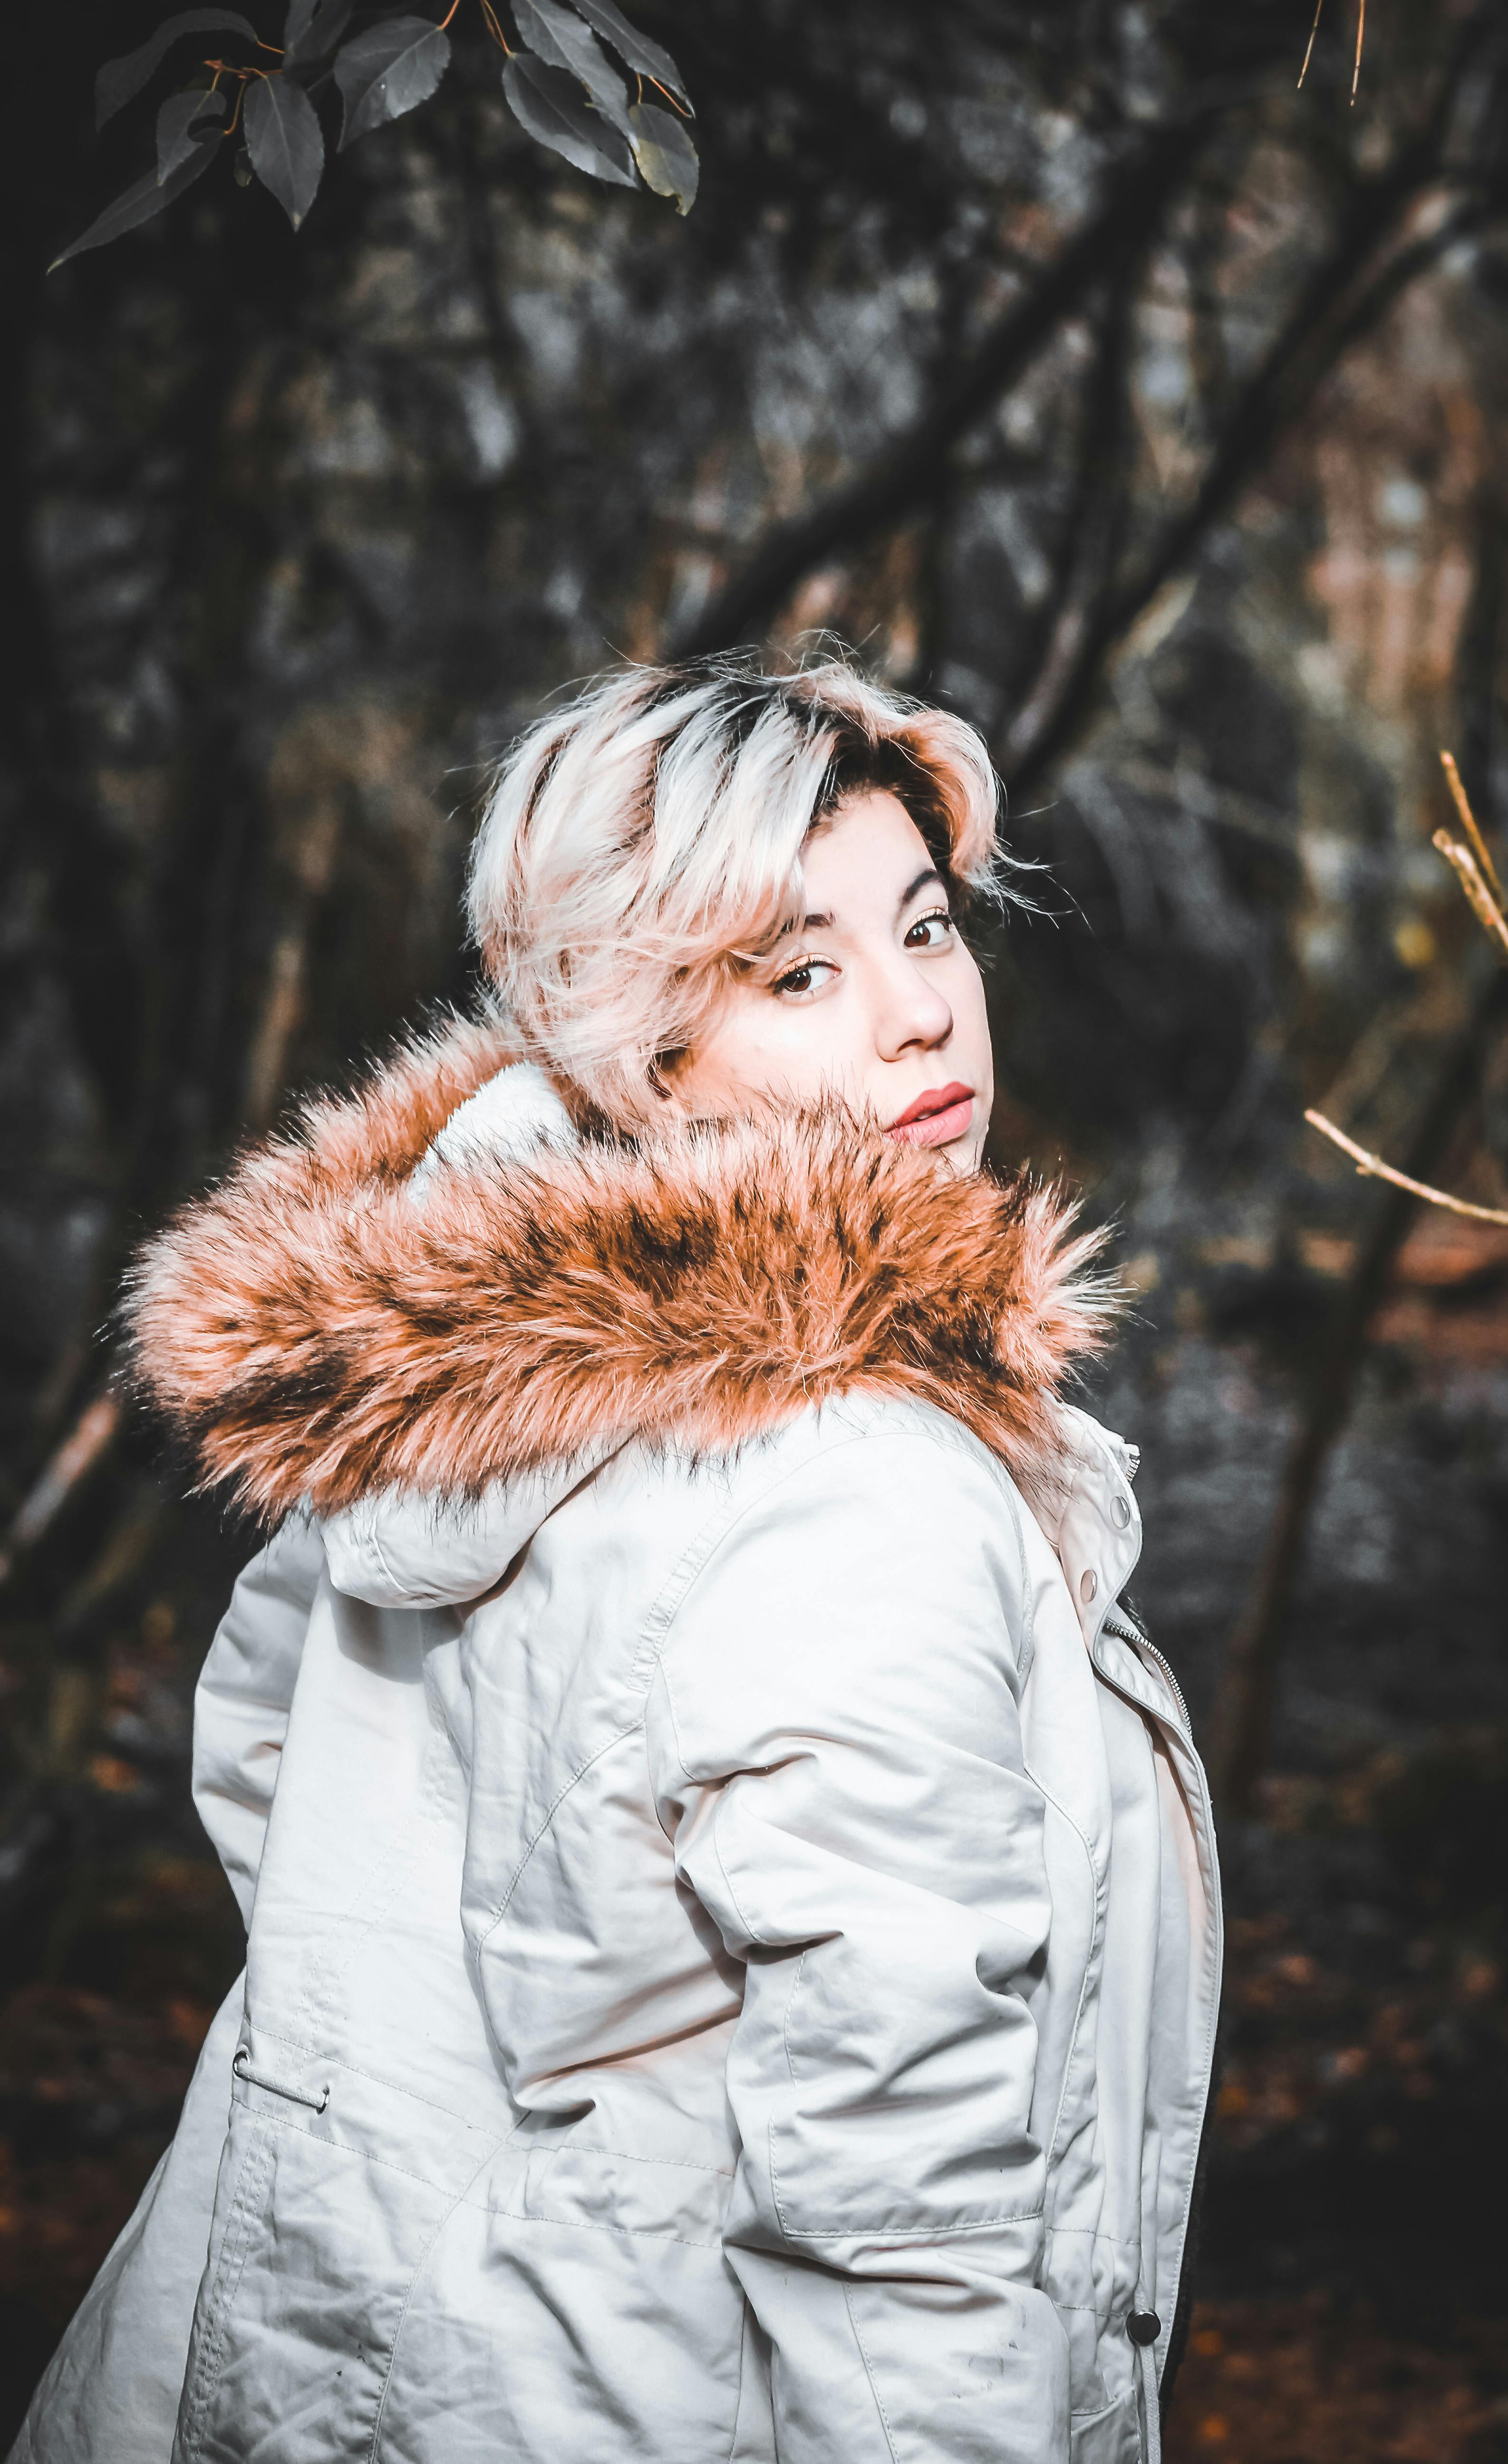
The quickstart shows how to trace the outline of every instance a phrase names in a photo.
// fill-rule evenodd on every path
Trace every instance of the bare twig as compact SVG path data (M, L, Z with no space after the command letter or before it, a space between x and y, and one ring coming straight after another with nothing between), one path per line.
M274 763L274 781L285 813L279 852L287 874L281 926L272 950L263 1002L248 1049L245 1083L245 1116L250 1127L264 1128L272 1121L284 1089L290 1055L305 1013L310 940L333 879L343 828L345 778L322 729L316 727L286 737ZM291 792L285 773L291 767L301 774L302 793Z
M1364 40L1366 0L1358 0L1357 33L1350 98L1353 107L1357 99ZM1317 0L1317 6L1297 82L1298 88L1302 89L1309 67L1323 9L1323 0Z
M121 1406L115 1394L106 1391L91 1400L68 1436L52 1455L15 1515L0 1550L0 1584L8 1580L17 1562L40 1540L77 1488L100 1462L115 1439L121 1420Z
M1478 1077L1482 1038L1508 1004L1508 976L1491 976L1452 1045L1410 1143L1408 1170L1398 1170L1356 1143L1317 1110L1304 1118L1354 1160L1360 1172L1388 1184L1320 1354L1306 1413L1296 1431L1284 1466L1275 1518L1250 1603L1231 1639L1215 1711L1211 1777L1218 1802L1234 1814L1251 1814L1256 1783L1271 1750L1281 1644L1327 1451L1345 1419L1370 1326L1418 1199L1474 1220L1508 1226L1508 1212L1455 1199L1425 1177L1446 1147ZM1493 863L1452 756L1441 756L1470 847L1441 829L1433 843L1451 862L1483 928L1508 951L1508 924L1486 884Z
M1356 45L1350 99L1353 107L1357 99L1364 38L1366 0L1358 0L1358 14Z
M1453 754L1442 749L1440 759L1454 803L1471 846L1496 898L1501 904L1504 894L1494 862L1468 798ZM1434 844L1440 844L1438 833Z
M1508 957L1508 919L1487 885L1484 870L1497 886L1497 874L1453 756L1442 751L1441 759L1457 810L1473 844L1470 847L1454 840L1445 827L1434 832L1432 844L1452 866L1478 922ZM1480 1221L1508 1223L1508 1212L1464 1201L1395 1169L1350 1139L1321 1113L1312 1109L1305 1111L1305 1120L1350 1155L1364 1174L1382 1178L1441 1208Z
M1386 1174L1386 1184L1317 1359L1308 1399L1285 1458L1274 1520L1246 1611L1231 1639L1213 1715L1209 1767L1216 1802L1228 1815L1249 1815L1271 1750L1281 1656L1314 1503L1332 1443L1346 1419L1372 1320L1413 1217L1417 1189L1445 1152L1478 1080L1483 1039L1508 1003L1508 975L1491 976L1448 1048L1407 1151L1410 1172Z
M1491 937L1497 941L1504 954L1508 956L1508 921L1488 889L1477 862L1470 849L1451 839L1449 832L1442 828L1434 833L1432 843L1456 872L1463 891L1478 921Z
M1464 1200L1399 1171L1355 1142L1318 1111L1309 1108L1303 1117L1355 1161L1361 1174L1378 1177L1436 1206L1477 1221L1508 1225L1508 1210L1487 1207Z
M1310 64L1322 11L1323 0L1317 0L1316 10L1297 86L1302 88Z

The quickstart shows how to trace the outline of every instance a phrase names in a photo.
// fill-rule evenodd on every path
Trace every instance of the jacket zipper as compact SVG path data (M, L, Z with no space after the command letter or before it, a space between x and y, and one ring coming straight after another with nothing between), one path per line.
M1108 1614L1103 1621L1104 1629L1120 1639L1144 1650L1149 1654L1165 1679L1186 1728L1189 1727L1187 1708L1174 1672L1163 1654L1145 1634L1132 1624L1120 1623Z
M1148 1653L1164 1675L1187 1730L1191 1732L1186 1707L1180 1685L1167 1661L1123 1608L1123 1603L1117 1602L1128 1622L1120 1622L1107 1613L1102 1626L1120 1639ZM1199 2152L1196 2148L1175 2246L1176 2265L1173 2301L1165 2332L1171 2337L1183 2277ZM1216 1859L1217 1852L1207 1790L1200 1809L1211 1864L1210 1912L1218 1963L1224 1929ZM1220 1999L1217 1994L1209 2009L1201 2071L1203 2106L1202 2138L1209 2123L1209 2104ZM1145 2357L1153 2386L1154 2409L1148 2415L1157 2438L1157 2452L1161 2455L1161 2427L1155 2409L1161 2383L1151 2357L1155 2347L1147 2347Z

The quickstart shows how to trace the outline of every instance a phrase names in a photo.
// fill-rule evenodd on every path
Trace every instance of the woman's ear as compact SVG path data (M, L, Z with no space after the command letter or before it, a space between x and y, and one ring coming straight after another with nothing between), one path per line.
M658 1105L664 1112L685 1117L689 1110L686 1101L676 1083L680 1066L685 1057L684 1048L670 1048L656 1054L648 1072L648 1082Z

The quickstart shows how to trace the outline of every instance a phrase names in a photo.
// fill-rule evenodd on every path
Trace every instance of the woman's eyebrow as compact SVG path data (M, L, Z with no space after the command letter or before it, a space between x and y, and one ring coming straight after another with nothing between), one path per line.
M928 865L909 885L901 894L898 904L898 914L905 909L922 889L935 885L939 890L945 887L942 876L934 865Z
M942 876L935 866L929 864L903 891L898 902L897 913L901 913L923 889L932 886L942 889L945 887ZM807 913L801 922L800 929L804 931L832 930L834 919L832 912ZM788 924L781 929L785 935L796 928Z

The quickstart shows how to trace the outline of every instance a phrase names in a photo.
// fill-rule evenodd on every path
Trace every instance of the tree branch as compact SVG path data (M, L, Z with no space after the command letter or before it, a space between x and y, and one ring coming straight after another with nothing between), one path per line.
M1323 1134L1354 1161L1361 1175L1378 1177L1438 1207L1470 1219L1508 1226L1508 1210L1487 1207L1463 1199L1398 1171L1376 1155L1359 1145L1320 1111L1311 1108L1304 1112L1305 1121Z
M1484 1036L1508 1008L1508 976L1490 979L1448 1048L1407 1151L1407 1171L1387 1176L1388 1181L1320 1353L1305 1410L1292 1437L1281 1475L1276 1509L1249 1605L1231 1639L1212 1718L1209 1767L1216 1806L1228 1816L1250 1816L1272 1747L1281 1654L1314 1505L1332 1442L1346 1420L1369 1330L1418 1202L1415 1193L1443 1155L1478 1080Z
M1085 627L1077 653L1050 706L1036 705L1030 727L1017 722L995 754L1008 787L1018 793L1035 780L1072 739L1091 701L1107 659L1159 592L1190 559L1209 530L1255 475L1284 429L1296 420L1345 351L1374 326L1409 283L1488 212L1478 200L1463 201L1437 232L1398 252L1358 293L1356 281L1432 173L1420 165L1405 185L1392 179L1375 185L1339 249L1318 273L1231 416L1192 502L1169 523L1162 540L1131 582L1107 592L1098 615Z
M955 378L906 435L810 511L779 527L671 649L668 655L681 659L730 647L763 626L801 580L835 549L852 550L878 529L893 527L946 485L952 450L1001 396L1094 285L1117 275L1128 257L1142 247L1198 146L1205 121L1162 131L1112 184L1103 203L1042 275L1035 290L1006 313Z
M1022 725L1024 715L1053 705L1063 679L1073 671L1092 612L1120 563L1132 497L1123 462L1130 409L1128 376L1136 259L1109 286L1096 363L1089 384L1073 503L1058 544L1056 585L1039 618L1046 642L1023 690L1014 695L1013 728Z

